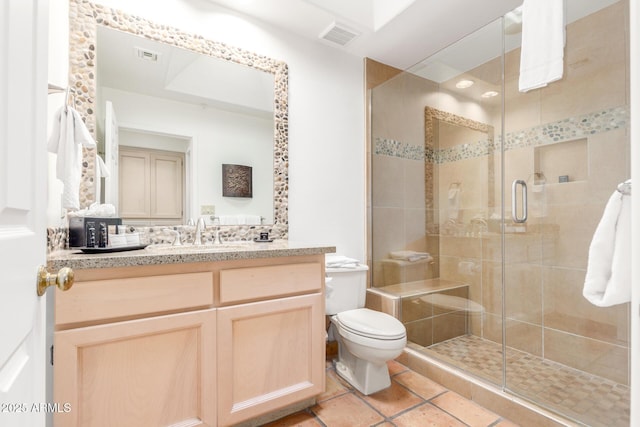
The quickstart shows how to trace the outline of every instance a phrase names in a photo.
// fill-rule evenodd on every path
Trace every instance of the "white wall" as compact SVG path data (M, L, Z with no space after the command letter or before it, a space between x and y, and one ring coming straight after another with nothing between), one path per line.
M214 5L204 0L164 0L160 8L156 0L97 0L98 3L212 39L284 61L289 65L289 220L290 241L334 245L340 253L365 260L365 167L363 63L361 59L314 41L308 40Z

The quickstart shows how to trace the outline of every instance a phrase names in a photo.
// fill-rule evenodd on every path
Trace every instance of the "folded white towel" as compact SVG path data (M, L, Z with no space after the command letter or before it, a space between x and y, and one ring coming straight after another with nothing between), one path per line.
M359 260L340 255L330 254L325 254L325 260L326 260L325 264L327 268L356 268L360 264Z
M261 223L261 217L258 215L242 215L243 219L243 223L247 225L260 225Z
M563 60L565 36L564 0L524 0L522 7L522 42L520 67L519 90L524 92L545 86L549 83L561 79L563 75Z
M79 196L83 155L82 146L95 147L96 143L81 118L78 112L70 107L64 106L55 114L53 128L48 143L48 151L57 154L56 165L56 177L62 181L64 186L62 198L62 207L68 209L80 209Z
M602 219L596 229L589 250L588 264L583 291L583 296L596 306L605 307L629 302L631 298L631 217L630 196L624 196L616 190L610 198L605 208Z
M261 225L261 216L257 215L248 215L239 214L235 215L218 215L219 225Z
M235 215L220 215L218 216L219 224L222 225L238 225L238 217Z
M430 254L426 252L419 252L408 250L403 251L394 251L390 253L390 258L397 260L403 260L413 262L420 260L427 259L431 258Z

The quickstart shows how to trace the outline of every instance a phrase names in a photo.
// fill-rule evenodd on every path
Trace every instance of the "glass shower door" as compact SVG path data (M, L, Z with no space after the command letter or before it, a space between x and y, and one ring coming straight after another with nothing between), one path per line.
M503 385L501 315L501 270L502 262L500 224L501 207L500 178L500 137L502 126L502 18L491 23L371 90L372 187L372 288L369 295L378 298L380 309L396 314L406 326L410 348L449 363L499 386ZM415 256L400 259L407 252Z
M628 3L622 0L595 11L583 12L581 2L568 1L568 17L584 15L566 26L564 78L545 87L525 93L518 92L520 48L505 52L505 129L503 149L504 172L503 177L505 221L504 226L504 291L505 385L508 390L573 419L592 426L629 426L629 304L597 308L582 296L591 240L607 201L619 183L629 178L628 91ZM505 46L519 45L520 33L505 31Z

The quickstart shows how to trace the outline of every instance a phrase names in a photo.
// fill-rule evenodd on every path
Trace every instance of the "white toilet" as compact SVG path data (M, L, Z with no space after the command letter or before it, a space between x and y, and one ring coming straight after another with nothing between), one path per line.
M388 314L364 308L365 303L367 266L358 264L355 268L327 268L326 293L326 314L331 316L331 332L338 343L339 355L335 365L338 374L363 394L368 395L389 387L391 383L386 362L400 355L406 344L406 329L400 321Z

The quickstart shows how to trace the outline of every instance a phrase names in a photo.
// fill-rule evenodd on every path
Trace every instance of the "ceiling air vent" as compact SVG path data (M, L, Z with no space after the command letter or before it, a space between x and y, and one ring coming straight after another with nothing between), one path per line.
M143 48L138 47L134 47L134 50L137 57L143 60L149 61L152 62L157 62L159 58L159 54L156 52Z
M334 22L324 31L320 34L320 38L330 42L338 44L344 46L352 40L359 35L359 33L341 24Z

